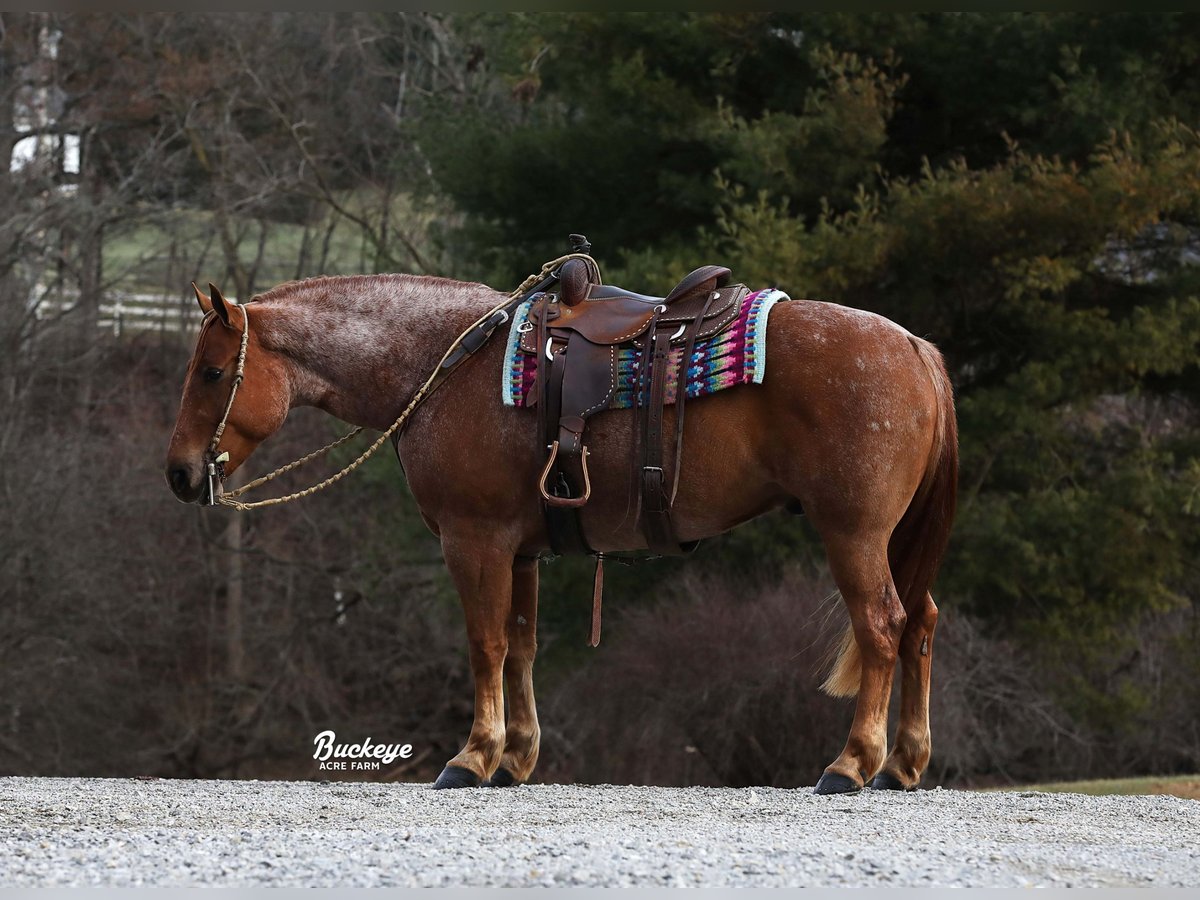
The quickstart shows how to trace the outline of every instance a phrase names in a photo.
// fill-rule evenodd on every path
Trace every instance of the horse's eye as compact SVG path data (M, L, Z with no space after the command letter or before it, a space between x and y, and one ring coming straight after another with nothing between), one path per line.
M203 372L203 378L206 383L210 383L218 381L223 376L223 370L219 368L209 367Z

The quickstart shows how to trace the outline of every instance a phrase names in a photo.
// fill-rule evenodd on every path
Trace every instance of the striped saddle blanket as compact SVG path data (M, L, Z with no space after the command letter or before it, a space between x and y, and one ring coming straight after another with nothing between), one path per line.
M736 320L719 333L696 342L688 369L686 389L688 399L704 396L736 385L762 382L766 367L766 330L770 311L776 303L789 299L787 293L774 289L766 289L746 295ZM520 351L520 339L532 305L532 300L517 308L510 327L502 379L502 401L507 406L522 407L535 405L539 355ZM635 403L642 350L631 344L619 349L617 356L617 387L608 403L608 409L630 408L640 404ZM678 373L684 349L681 345L672 351L670 371ZM678 388L678 379L673 377L666 386L666 403L674 403Z

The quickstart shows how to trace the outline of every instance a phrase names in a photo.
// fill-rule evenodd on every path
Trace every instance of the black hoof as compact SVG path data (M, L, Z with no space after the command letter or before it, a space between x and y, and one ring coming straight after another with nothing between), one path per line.
M863 787L846 776L830 772L824 772L814 789L814 794L819 795L842 794L849 794L858 793Z
M480 786L480 778L471 771L463 767L448 765L443 770L433 785L433 789L448 789Z
M877 790L908 791L915 790L915 786L911 788L907 787L896 777L885 771L880 771L870 783L870 789Z
M513 786L516 782L511 772L503 767L499 767L488 781L484 783L484 787L508 787Z

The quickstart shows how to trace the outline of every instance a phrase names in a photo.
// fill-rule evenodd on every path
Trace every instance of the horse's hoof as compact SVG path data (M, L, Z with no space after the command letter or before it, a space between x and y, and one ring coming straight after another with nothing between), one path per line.
M819 795L842 794L854 794L862 790L862 786L846 776L831 772L824 772L814 789L814 794Z
M915 786L911 787L907 787L897 778L893 775L885 771L880 771L870 783L870 788L874 790L909 791L916 790Z
M448 789L480 786L480 778L473 772L463 767L448 765L443 770L433 785L433 789Z
M484 787L510 787L517 783L514 777L510 771L503 767L499 767L488 781L484 782Z

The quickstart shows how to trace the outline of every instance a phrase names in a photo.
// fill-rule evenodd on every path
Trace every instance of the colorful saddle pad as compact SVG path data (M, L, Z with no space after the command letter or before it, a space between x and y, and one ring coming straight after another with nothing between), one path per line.
M738 318L720 333L696 342L687 377L687 395L689 399L707 395L740 384L761 383L766 369L766 330L770 311L777 302L789 299L786 293L773 289L766 289L745 296ZM522 329L527 320L532 301L518 307L510 327L502 380L502 401L507 406L533 406L536 399L538 355L522 352L519 345ZM617 356L618 386L607 406L611 409L633 407L642 351L632 345L620 347ZM666 403L674 403L678 388L677 380L673 375L666 386ZM682 345L672 351L670 372L678 372L683 350Z

